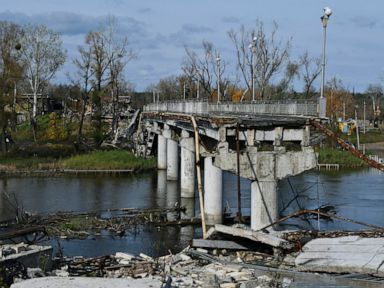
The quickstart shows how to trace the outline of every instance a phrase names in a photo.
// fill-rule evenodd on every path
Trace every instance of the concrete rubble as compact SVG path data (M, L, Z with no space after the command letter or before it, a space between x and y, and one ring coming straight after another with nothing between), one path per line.
M317 287L318 283L335 287L383 287L384 278L372 276L382 276L382 269L384 245L384 238L380 236L376 238L361 237L357 235L331 238L308 239L303 247L299 244L292 245L292 239L297 239L298 234L253 232L239 226L224 228L218 225L215 231L209 232L211 239L194 239L189 246L179 253L166 255L156 259L142 253L136 255L120 252L113 255L91 258L76 257L68 259L61 259L57 269L50 272L28 268L27 276L18 278L34 278L26 280L14 278L12 288L27 287L130 287L219 287L234 288L263 287ZM356 279L363 274L367 276L363 279ZM368 282L367 277L372 277Z
M52 247L48 246L30 245L22 242L17 244L8 244L0 245L0 265L11 266L15 263L22 265L27 268L32 268L39 267L45 271L49 271L52 267Z
M19 279L11 286L12 288L55 287L80 287L84 288L93 287L201 287L222 287L226 288L249 287L282 287L279 282L267 276L255 276L253 269L246 268L239 264L244 263L241 257L246 255L244 254L221 255L213 256L206 250L202 249L195 249L188 247L183 251L174 255L169 255L154 259L144 254L136 256L119 252L112 256L108 265L102 268L104 274L101 278L91 277L73 277L74 270L72 262L64 266L60 269L52 272L50 277L36 278L23 281ZM87 261L88 265L96 265L91 261ZM259 286L249 286L248 283L257 284ZM287 279L283 280L288 283L292 280ZM225 250L223 254L228 254ZM95 263L99 260L94 259ZM75 261L79 262L79 258ZM162 282L165 286L161 286Z
M364 238L357 236L347 236L349 237L329 238L321 238L312 240L303 247L301 252L295 260L295 263L299 270L304 271L311 271L333 273L361 273L374 274L381 277L384 276L384 238Z

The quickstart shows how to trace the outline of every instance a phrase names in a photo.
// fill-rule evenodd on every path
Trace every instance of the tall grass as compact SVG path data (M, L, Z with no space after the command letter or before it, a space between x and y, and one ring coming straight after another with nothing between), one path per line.
M112 151L97 151L87 154L75 156L65 159L59 161L59 165L63 168L72 169L94 169L107 170L122 169L145 170L150 169L155 167L156 162L154 158L150 158L146 159L137 157L130 152L125 151L121 150L114 150Z
M365 165L365 163L361 160L347 151L341 149L325 148L321 148L317 150L318 154L319 152L318 161L320 164L338 164L343 167L360 167Z

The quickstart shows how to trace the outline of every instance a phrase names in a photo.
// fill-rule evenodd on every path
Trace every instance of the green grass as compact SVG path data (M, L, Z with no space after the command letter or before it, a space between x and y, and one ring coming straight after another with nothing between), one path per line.
M359 137L360 135L359 140L361 144L366 143L373 143L384 142L384 134L382 131L378 130L372 130L370 131L365 134L362 133L362 130L360 130ZM353 143L357 143L356 134L357 133L352 133L352 135L347 136L349 135L342 134L338 131L335 133L339 133L339 136L341 138L349 141Z
M155 167L155 158L150 158L146 159L137 157L130 152L125 151L121 150L115 150L111 151L97 151L87 154L75 156L65 159L59 161L59 165L63 168L72 169L97 169L104 170L123 169L144 170L151 169Z
M22 170L24 169L29 170L33 170L41 168L41 166L45 165L48 163L51 165L55 165L56 161L54 158L50 158L30 157L26 158L22 157L0 157L0 165L3 165L9 168L9 170L19 169ZM1 167L4 168L6 167Z
M366 165L363 161L359 159L355 156L350 153L350 152L339 149L327 148L321 148L317 150L318 154L319 152L318 161L321 164L338 164L343 167L360 167Z

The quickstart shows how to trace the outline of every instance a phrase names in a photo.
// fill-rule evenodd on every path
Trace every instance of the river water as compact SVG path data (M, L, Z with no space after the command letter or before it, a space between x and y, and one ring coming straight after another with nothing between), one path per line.
M177 202L187 207L187 218L198 214L198 200L179 199L179 182L166 182L165 171L119 176L68 176L46 177L0 177L0 190L2 194L0 205L0 220L15 216L15 201L27 211L34 213L44 213L62 211L99 211L104 214L107 209L120 208L165 208L174 207ZM328 171L310 171L298 176L279 181L279 204L282 215L287 215L300 209L313 209L325 205L331 206L341 216L384 227L384 173L371 169ZM52 245L62 248L65 255L70 256L81 255L89 257L110 254L120 251L136 254L141 252L154 256L166 254L169 250L177 252L187 246L191 238L201 236L201 229L197 227L155 227L147 226L131 230L125 235L121 237L112 236L107 233L84 240L65 240L61 239L51 240ZM281 229L300 228L330 230L356 230L367 228L350 222L311 219L305 220L292 219L282 224ZM229 213L235 214L237 207L237 177L229 173L224 173L223 182L223 205ZM250 215L250 181L241 178L242 208L243 215ZM9 195L9 199L3 195Z

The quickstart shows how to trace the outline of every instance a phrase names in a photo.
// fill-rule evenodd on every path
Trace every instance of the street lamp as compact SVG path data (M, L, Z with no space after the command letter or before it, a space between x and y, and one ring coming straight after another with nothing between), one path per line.
M325 7L323 16L321 16L322 25L323 27L323 39L322 60L322 70L320 98L319 101L319 116L322 117L326 117L326 100L324 97L324 93L325 63L325 58L326 38L326 30L328 21L332 13L332 11L329 7Z
M221 60L219 56L218 55L216 59L217 69L217 96L218 94L217 104L220 104L220 72L221 74L220 68L220 64Z
M251 67L252 77L252 101L254 104L255 100L255 64L254 65L255 60L254 60L256 57L256 45L257 37L253 37L252 42L249 46L249 49L250 47L252 53L251 56L251 63L252 69Z

